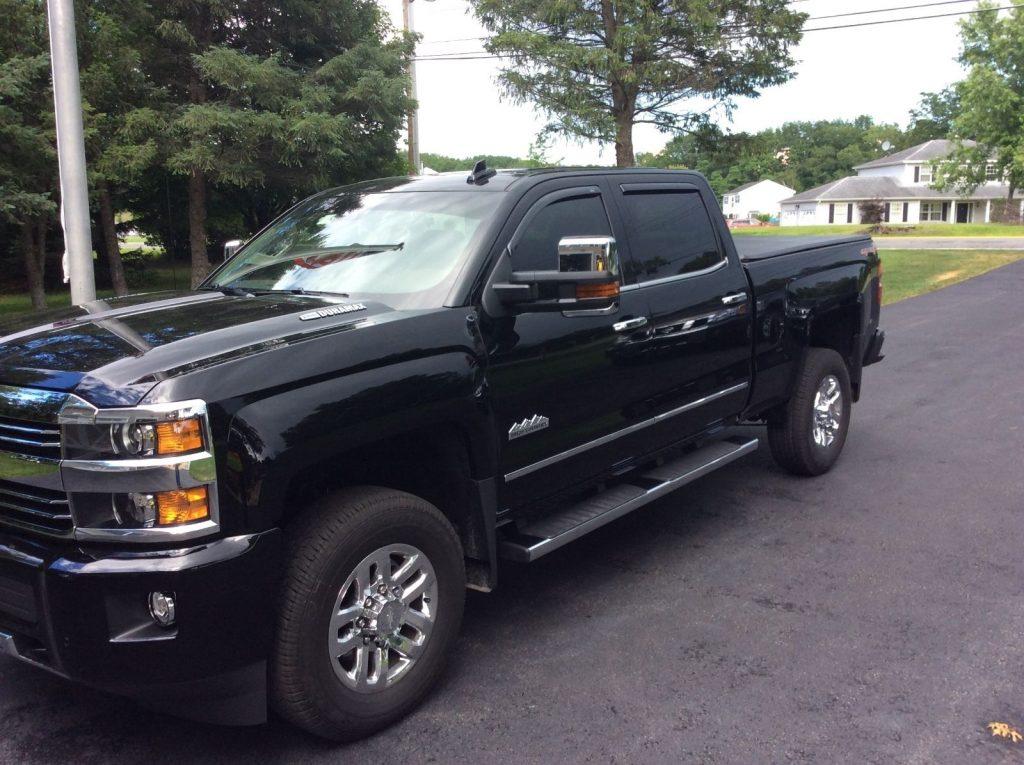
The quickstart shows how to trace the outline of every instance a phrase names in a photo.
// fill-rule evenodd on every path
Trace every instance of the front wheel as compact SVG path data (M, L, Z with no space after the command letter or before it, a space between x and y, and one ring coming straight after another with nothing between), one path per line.
M852 404L851 388L848 369L841 356L831 349L811 348L807 352L792 396L788 403L768 421L768 434L771 451L777 463L790 472L798 475L815 476L827 472L840 456L848 433Z
M271 669L272 704L280 715L317 736L339 741L353 740L371 734L408 713L423 699L439 676L460 627L465 594L464 562L459 538L448 520L433 506L405 492L369 487L342 491L307 512L289 533L289 554L278 619L277 638Z

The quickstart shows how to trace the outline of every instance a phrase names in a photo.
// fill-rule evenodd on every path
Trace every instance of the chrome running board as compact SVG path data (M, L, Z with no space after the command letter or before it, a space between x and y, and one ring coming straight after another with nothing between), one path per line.
M759 440L735 437L706 445L654 469L645 472L631 480L653 487L645 488L626 481L566 509L542 518L516 530L514 539L502 539L499 549L502 557L519 562L531 562L576 539L756 450L759 444Z

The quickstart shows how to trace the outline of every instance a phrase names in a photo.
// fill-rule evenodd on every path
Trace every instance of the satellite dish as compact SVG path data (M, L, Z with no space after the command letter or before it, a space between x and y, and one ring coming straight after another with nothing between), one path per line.
M893 144L889 141L887 140L882 143L881 147L884 151L888 152L889 151L893 148Z

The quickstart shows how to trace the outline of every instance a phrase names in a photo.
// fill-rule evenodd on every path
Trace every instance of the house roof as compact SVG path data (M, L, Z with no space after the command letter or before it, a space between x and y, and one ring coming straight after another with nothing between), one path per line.
M762 180L753 181L742 185L726 192L726 195L730 195L737 194L743 191L763 183L774 183L783 188L790 188L771 179L760 179Z
M998 199L1006 196L1006 187L1002 185L982 185L969 195L963 196L951 190L943 191L924 186L902 186L895 178L887 176L873 177L850 176L845 178L805 191L783 200L781 204L824 201L852 201L876 199L887 200L932 199Z
M934 139L896 153L855 166L855 170L890 166L896 164L923 162L945 158L951 153L958 143L947 139ZM964 140L963 145L970 147L976 145L974 141Z

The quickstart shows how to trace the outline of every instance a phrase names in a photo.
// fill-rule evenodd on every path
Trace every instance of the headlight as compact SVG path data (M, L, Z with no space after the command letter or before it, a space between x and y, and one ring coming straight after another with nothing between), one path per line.
M99 409L75 396L60 414L63 455L60 474L69 496L76 537L81 540L115 540L149 542L189 539L216 533L220 529L217 502L216 468L206 404L199 400L124 408Z
M81 460L136 459L190 454L208 449L203 416L192 414L195 405L181 405L181 409L162 411L158 408L129 410L97 410L87 422L80 418L64 421L62 436L65 458Z

